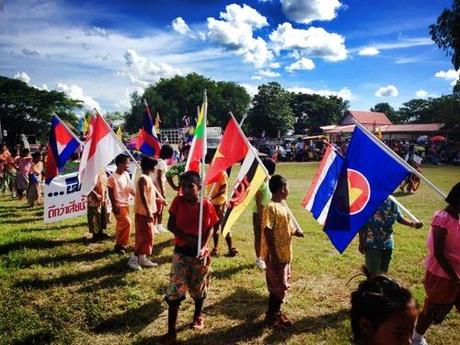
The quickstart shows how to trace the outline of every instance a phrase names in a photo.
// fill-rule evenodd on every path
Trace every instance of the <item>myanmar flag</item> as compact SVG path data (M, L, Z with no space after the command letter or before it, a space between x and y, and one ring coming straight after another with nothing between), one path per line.
M212 183L215 178L223 171L245 158L249 150L249 147L243 133L240 128L234 117L232 116L226 128L208 171L205 180L205 185Z
M225 238L230 229L251 201L262 184L268 176L266 171L255 154L253 150L249 150L239 172L236 182L234 186L231 198L228 203L228 207L225 214L222 229L222 236Z
M196 127L194 133L194 135L186 165L185 171L194 171L199 173L200 162L205 156L207 151L206 136L206 119L207 105L207 101L204 101L199 114Z

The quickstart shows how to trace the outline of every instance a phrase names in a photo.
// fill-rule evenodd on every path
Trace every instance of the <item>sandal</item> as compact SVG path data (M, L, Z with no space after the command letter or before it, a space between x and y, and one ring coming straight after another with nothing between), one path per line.
M230 249L227 255L229 257L234 257L239 253L237 249L234 247L230 248Z

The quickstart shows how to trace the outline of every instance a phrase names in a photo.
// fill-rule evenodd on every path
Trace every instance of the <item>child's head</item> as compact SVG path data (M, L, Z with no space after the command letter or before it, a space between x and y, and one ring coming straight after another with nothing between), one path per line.
M357 290L352 293L351 298L351 325L355 343L364 344L409 344L411 338L417 315L417 309L416 304L409 290L400 286L395 282L383 276L377 276L377 277L361 282Z
M201 180L200 175L196 172L192 171L188 171L180 175L180 186L182 190L183 196L186 200L195 201L198 197L198 193L201 187Z
M453 186L451 190L445 200L450 206L454 208L458 211L460 212L460 182L457 183L457 184Z
M263 164L267 170L270 176L273 176L274 172L275 174L276 167L276 163L273 159L269 158L264 158L262 161Z
M42 156L40 152L35 152L32 154L32 158L34 163L38 163L41 160Z
M126 171L128 170L129 166L129 157L125 154L119 154L115 159L115 165L117 166L117 170Z
M163 144L160 150L159 157L164 160L169 159L172 157L174 151L171 145L167 144Z
M22 157L26 157L30 154L30 150L26 148L25 148L21 150L20 156Z
M283 177L280 175L274 175L270 178L269 183L269 188L273 196L278 197L276 198L286 199L288 195L289 191L288 190L287 180Z
M148 173L153 172L157 163L157 162L154 158L147 156L142 156L140 164L141 166L142 171L148 174Z

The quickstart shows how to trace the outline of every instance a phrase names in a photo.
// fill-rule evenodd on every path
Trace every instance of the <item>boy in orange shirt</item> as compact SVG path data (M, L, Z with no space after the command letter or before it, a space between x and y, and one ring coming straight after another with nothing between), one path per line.
M144 267L154 267L158 265L146 258L151 255L154 241L154 229L157 210L155 186L149 174L153 172L157 164L156 160L147 156L143 156L141 160L141 165L142 173L136 185L136 190L134 207L135 211L135 250L128 262L128 266L135 270L140 270Z
M135 192L131 183L129 175L127 171L129 166L129 157L124 154L120 154L115 158L116 170L108 179L107 184L109 197L112 205L112 211L114 214L117 222L116 227L116 243L114 248L117 253L124 254L128 245L131 228L131 221L129 215L129 208L128 201L130 194L134 195Z
M191 327L199 330L204 328L201 312L206 295L209 283L209 279L211 259L208 250L208 243L212 235L213 226L219 221L218 217L212 204L205 198L203 202L203 211L202 244L198 257L198 230L200 202L198 195L201 185L201 180L198 173L191 171L187 171L180 176L180 187L183 193L175 197L169 210L170 215L167 228L175 235L175 246L169 284L165 298L168 305L168 332L160 340L162 344L176 344L176 325L180 303L185 299L187 290L195 302L195 311Z

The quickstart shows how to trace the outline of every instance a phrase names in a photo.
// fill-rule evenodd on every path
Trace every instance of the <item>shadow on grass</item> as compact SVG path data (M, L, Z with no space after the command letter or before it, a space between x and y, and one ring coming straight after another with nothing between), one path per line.
M221 329L215 332L211 332L206 334L200 333L186 340L185 344L235 344L242 341L251 342L252 339L261 336L264 330L262 321L255 321L265 312L266 304L266 297L244 288L239 288L229 296L220 301L209 306L205 306L204 312L207 322L212 322L213 315L225 314L229 318L243 321L235 327ZM159 336L140 339L133 344L139 345L156 344L159 342ZM184 328L177 330L181 332ZM182 317L179 312L179 319Z
M92 329L93 332L98 333L119 333L132 332L137 333L139 332L158 317L163 310L164 306L162 306L162 300L158 299L155 299L136 308L130 309L120 314L115 315L103 321Z
M412 196L413 194L406 192L398 191L392 194L393 196L398 198Z
M106 265L97 267L91 270L68 274L49 279L33 278L28 278L20 281L13 285L17 288L34 289L46 289L58 286L68 286L76 283L81 284L88 281L101 278L107 276L117 277L119 283L125 285L123 281L124 275L128 272L128 268L126 264L127 260L125 257L119 259ZM93 285L96 287L101 287L99 283Z
M213 270L212 275L213 279L226 279L231 277L241 271L254 268L254 264L243 264L245 265L233 266L222 270L214 271Z
M85 226L87 225L87 222L79 222L81 223L72 224L68 224L54 225L50 226L44 225L43 227L39 227L27 229L21 229L20 231L25 233L29 232L46 231L59 230L64 229L68 229Z
M173 247L173 245L170 238L159 243L155 242L152 251L152 258L155 259L155 257L159 255L164 249L169 247ZM169 256L170 257L172 256L172 252Z
M42 217L29 217L27 218L22 218L18 219L14 218L10 219L10 218L2 220L0 220L0 224L20 224L34 222L42 219Z
M65 263L78 262L93 262L106 257L109 255L114 253L113 250L107 250L100 252L89 252L77 254L65 254L53 256L41 257L36 258L29 260L22 260L20 267L23 268L27 268L34 265L47 266L59 266Z
M292 326L288 330L280 332L281 331L274 331L264 339L264 344L273 344L282 343L294 335L308 333L313 334L317 334L329 328L335 329L340 327L341 323L345 320L349 318L349 309L342 309L336 312L315 316L306 317L294 322Z
M49 331L40 331L40 332L32 334L29 335L22 339L18 340L14 340L10 343L13 345L20 345L41 344L48 344L52 343L54 337L52 333Z
M6 254L12 251L28 249L49 249L69 244L80 243L84 243L87 241L83 238L80 238L68 240L54 240L39 238L30 238L28 239L15 241L0 245L0 255Z

